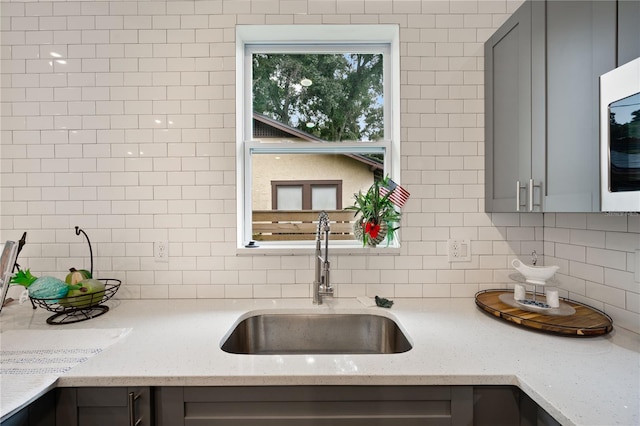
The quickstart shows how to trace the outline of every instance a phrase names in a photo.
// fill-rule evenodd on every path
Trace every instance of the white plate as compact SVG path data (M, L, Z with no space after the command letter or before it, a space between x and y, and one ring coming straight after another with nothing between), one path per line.
M506 292L499 295L499 299L504 303L513 307L532 312L540 312L546 315L557 316L567 316L575 314L575 309L568 304L560 300L560 306L557 308L544 308L523 304L515 300L513 292ZM544 299L544 295L536 295L540 297ZM531 295L531 292L526 294Z

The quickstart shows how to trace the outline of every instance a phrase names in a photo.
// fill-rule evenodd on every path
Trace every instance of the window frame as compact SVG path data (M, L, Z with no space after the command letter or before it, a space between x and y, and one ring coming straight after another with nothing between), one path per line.
M362 153L381 152L385 155L384 174L400 183L400 93L399 26L391 24L373 25L237 25L236 30L236 118L237 172L237 247L240 251L251 239L252 218L251 209L251 155L258 152L278 153ZM301 142L294 144L258 143L252 140L252 99L251 80L252 54L265 52L278 53L297 53L303 47L318 53L331 53L342 52L353 53L382 52L385 56L384 77L384 126L385 135L382 141L331 144L332 146ZM291 249L312 247L313 241L287 242L287 248ZM359 241L330 241L331 245L345 245L352 248L362 247ZM283 246L277 243L261 244L261 248ZM390 247L398 247L400 242L397 238Z

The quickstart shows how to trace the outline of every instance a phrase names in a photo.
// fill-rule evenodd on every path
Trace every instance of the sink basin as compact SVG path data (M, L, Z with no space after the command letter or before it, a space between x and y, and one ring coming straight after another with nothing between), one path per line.
M387 354L401 353L408 351L413 347L395 321L387 317L373 314L358 314L352 313L308 314L270 313L250 316L237 324L221 347L223 351L235 354Z

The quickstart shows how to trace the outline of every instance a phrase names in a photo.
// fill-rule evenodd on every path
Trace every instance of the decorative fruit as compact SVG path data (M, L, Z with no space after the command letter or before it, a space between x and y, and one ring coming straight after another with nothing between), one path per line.
M21 285L28 288L31 284L37 280L37 277L32 275L29 269L24 270L20 270L10 279L10 284L14 284Z
M105 284L101 281L90 278L80 281L75 288L71 289L68 293L65 298L59 301L60 305L65 306L69 306L77 308L85 308L97 305L101 302L104 297L105 291Z
M64 298L69 292L71 290L79 289L81 285L69 285L60 279L50 276L36 277L32 275L29 269L18 271L12 278L10 282L12 284L22 285L28 289L30 297L38 299L51 299L46 301L49 303L56 303L58 298Z
M44 276L36 279L33 283L28 286L29 296L33 298L42 299L52 299L51 303L58 302L55 299L66 297L70 290L75 288L79 288L79 286L70 286L63 281L57 278L49 276Z
M83 280L93 278L90 272L84 269L78 270L74 268L70 268L65 280L66 284L74 285L78 283Z

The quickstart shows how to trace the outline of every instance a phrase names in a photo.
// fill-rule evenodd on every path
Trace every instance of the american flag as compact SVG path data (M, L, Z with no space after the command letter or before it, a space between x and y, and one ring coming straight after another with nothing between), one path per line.
M381 195L384 196L388 193L392 193L389 197L393 204L400 208L402 208L408 199L410 194L407 190L390 179L387 179L386 186L382 184L379 189Z

